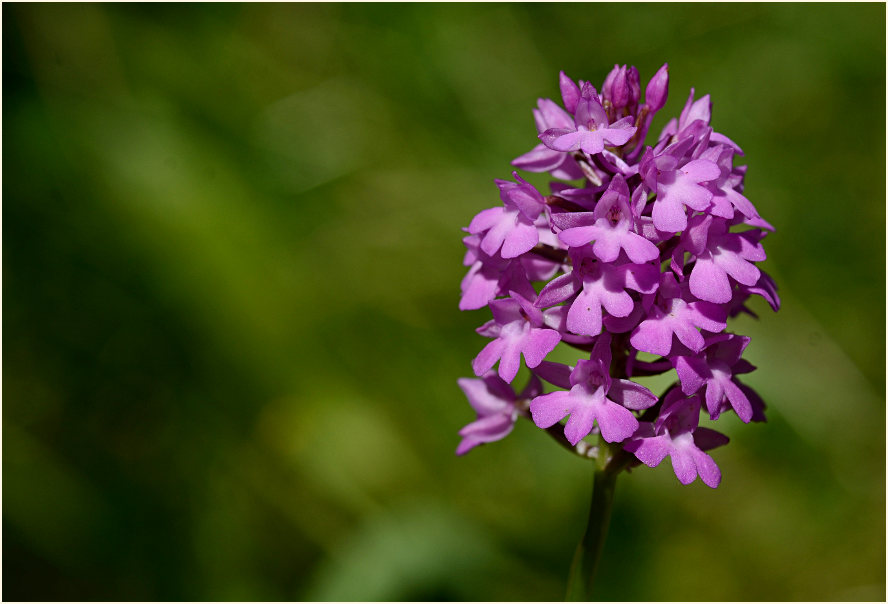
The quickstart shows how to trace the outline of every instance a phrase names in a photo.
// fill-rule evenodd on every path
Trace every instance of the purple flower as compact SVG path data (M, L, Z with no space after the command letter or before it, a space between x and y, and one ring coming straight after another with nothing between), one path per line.
M684 230L687 225L687 207L697 211L704 211L709 207L713 194L704 184L721 176L721 170L715 162L704 159L685 160L684 154L694 141L689 137L666 148L661 154L655 156L652 151L646 151L641 162L641 172L648 187L657 193L652 215L654 226L661 231L676 232Z
M484 253L479 246L480 238L476 234L462 239L468 249L463 263L470 268L461 283L462 294L459 305L460 310L473 310L482 308L498 296L504 295L513 290L526 297L534 297L536 293L530 281L545 274L553 267L552 263L536 258L503 259L500 255L490 256Z
M732 162L736 150L728 145L716 145L706 150L701 154L700 158L715 162L721 171L721 176L709 182L707 186L712 193L711 206L708 211L714 215L729 219L734 217L735 210L739 211L748 218L757 218L758 214L754 206L741 192L736 189L736 176L733 171Z
M632 125L633 119L630 115L611 124L594 88L586 82L582 90L581 97L578 102L573 126L549 128L538 136L549 149L565 152L582 151L590 155L601 153L606 145L620 146L628 142L637 129Z
M500 440L510 433L519 414L517 402L535 397L542 392L542 384L536 376L532 376L530 381L522 393L517 396L511 386L490 371L480 379L461 378L456 381L465 394L470 404L477 414L477 419L460 430L459 434L462 438L456 450L456 455L462 455L478 445Z
M745 306L746 300L753 294L759 295L765 299L775 312L779 310L781 302L777 290L776 285L771 277L763 271L760 271L761 275L757 283L752 287L741 286L737 288L737 293L731 301L729 315L731 317L735 316L741 312L745 312L752 316L757 318L757 315Z
M623 116L636 113L641 92L638 70L633 66L630 67L615 65L604 81L602 88L602 96L609 115L612 119L616 116Z
M529 369L535 367L555 348L562 336L555 330L545 327L543 313L532 305L529 301L516 292L510 292L511 298L491 301L489 305L494 318L478 329L478 333L495 339L485 346L472 362L473 370L477 376L483 375L499 361L498 375L507 382L511 383L520 368L520 358L522 354Z
M533 248L539 241L539 234L534 222L545 209L545 201L541 194L531 185L513 173L518 183L501 180L496 180L504 206L484 210L474 217L467 230L471 234L483 235L480 245L482 251L491 256L501 249L501 256L508 259L517 257Z
M587 249L573 249L569 252L573 265L573 270L549 282L540 293L535 305L539 307L547 307L574 298L567 315L567 329L575 334L594 336L601 332L603 310L616 317L625 317L633 311L634 303L626 288L649 294L656 290L659 272L657 267L647 264L631 264L613 265L598 261Z
M731 139L713 130L710 95L696 99L692 88L680 116L669 121L656 140L645 142L654 114L664 107L670 82L666 63L647 83L642 101L640 76L634 67L616 64L597 92L591 83L559 75L563 107L548 99L539 99L533 114L540 144L512 162L517 167L552 176L547 197L513 171L513 180L497 180L502 206L481 211L466 228L464 265L469 268L461 284L460 309L490 307L493 318L476 331L490 340L471 363L480 379L459 381L479 417L461 431L460 454L479 444L503 438L522 414L555 435L559 443L586 458L599 456L605 472L630 462L621 450L633 452L639 463L655 466L670 455L677 478L686 485L698 476L712 488L720 482L720 471L706 451L727 442L727 437L698 425L703 405L714 422L731 409L745 422L765 421L763 400L737 377L755 368L742 358L750 339L726 332L728 319L744 312L755 316L746 304L751 295L760 295L777 311L780 303L775 282L756 265L766 258L763 238L775 229L760 216L744 190L746 166L733 164L744 152ZM671 388L663 401L627 378L676 372L680 386ZM557 347L561 353L572 347L590 356L571 365L546 360ZM511 387L524 358L533 378L520 397ZM591 433L610 446L591 447L578 444ZM566 418L563 438L552 427ZM543 395L540 379L557 388ZM641 353L659 356L648 360Z
M684 394L691 395L705 388L706 407L712 420L717 420L720 414L723 402L727 401L741 419L747 423L752 419L753 412L752 404L732 376L753 371L755 367L741 357L750 340L748 337L731 334L720 334L707 339L705 349L698 355L676 356L673 360Z
M648 109L652 114L659 111L665 105L668 95L668 64L664 64L655 74L648 83L645 90L645 102Z
M629 409L645 409L653 405L657 399L649 390L629 380L613 379L609 376L611 357L610 347L611 341L610 335L605 333L598 338L588 361L580 360L570 374L570 390L554 392L536 397L531 401L530 410L535 424L542 428L549 428L566 416L570 416L564 431L565 436L571 444L575 445L592 431L594 425L597 421L602 437L608 442L619 442L631 436L638 427L638 421Z
M580 179L583 174L576 162L568 153L551 149L541 143L530 151L512 161L513 166L533 172L549 172L553 177L568 180ZM552 101L548 99L538 99L538 108L533 110L533 114L539 135L552 128L572 128L574 124L573 116L565 111ZM579 96L579 89L577 89L577 99Z
M659 417L654 424L642 424L638 430L624 446L625 450L633 453L642 462L650 467L656 467L667 455L671 457L674 473L682 484L690 484L699 475L704 484L714 489L720 484L721 476L719 468L705 451L727 443L727 437L713 430L698 427L700 410L700 402L698 397L684 398L677 389L672 389L665 399Z
M659 252L656 246L650 241L634 232L634 221L629 204L629 191L624 178L617 173L612 180L609 188L601 198L592 213L568 213L553 215L552 221L555 226L563 229L558 236L561 241L570 247L580 247L594 240L593 253L603 262L614 262L622 249L633 263L644 263L658 258ZM595 223L583 226L582 222L590 219Z
M766 260L764 249L755 238L755 232L728 233L726 222L722 219L707 215L700 215L692 218L679 246L674 255L687 251L695 256L694 266L690 275L689 284L691 293L699 299L715 303L726 303L732 299L732 289L728 276L745 286L754 286L760 278L760 270L750 262Z
M671 274L664 273L656 299L648 314L648 318L641 322L631 335L630 343L638 350L664 356L670 355L674 335L680 342L696 353L704 348L704 338L697 328L713 332L719 332L726 328L726 312L724 308L708 302L689 302L684 299L680 288Z

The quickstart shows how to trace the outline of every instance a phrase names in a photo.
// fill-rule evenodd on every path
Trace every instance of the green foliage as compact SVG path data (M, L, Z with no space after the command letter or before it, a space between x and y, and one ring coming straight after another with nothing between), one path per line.
M766 267L781 286L785 309L736 326L754 338L747 355L761 369L748 378L769 404L769 424L728 427L733 444L714 453L725 477L719 490L678 485L667 465L621 477L597 588L602 598L622 600L879 600L885 597L884 235L885 213L885 6L880 4L542 5L233 4L228 5L3 5L3 346L4 596L11 600L387 600L391 599L550 600L562 598L570 557L582 531L593 468L567 454L526 422L505 441L455 459L456 431L473 416L455 382L484 343L472 330L487 317L457 310L462 251L459 228L498 198L492 178L509 176L508 162L536 142L530 110L539 96L557 96L557 72L599 82L615 62L637 64L643 79L668 60L672 79L667 115L680 111L690 86L713 95L715 126L743 146L749 159L747 194L779 231L769 240Z

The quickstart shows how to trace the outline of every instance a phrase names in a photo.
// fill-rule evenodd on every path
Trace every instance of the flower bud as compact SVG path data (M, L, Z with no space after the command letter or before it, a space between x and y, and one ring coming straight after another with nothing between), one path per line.
M637 68L634 66L630 66L626 72L626 82L628 89L628 101L627 105L631 115L637 113L637 109L641 94L640 85L640 80Z
M615 65L605 79L602 88L602 93L605 100L609 101L615 108L624 107L628 99L628 91L626 85L626 66Z
M668 64L664 64L651 79L647 85L645 92L645 101L648 106L651 113L658 111L665 105L668 94Z
M580 87L574 82L562 71L560 73L559 80L560 88L565 109L571 114L575 113L580 96Z

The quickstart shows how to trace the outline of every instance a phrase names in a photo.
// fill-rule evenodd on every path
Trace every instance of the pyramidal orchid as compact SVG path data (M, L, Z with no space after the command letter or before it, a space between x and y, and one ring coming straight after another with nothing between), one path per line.
M550 175L547 194L514 172L510 180L495 180L501 204L479 212L464 230L466 275L461 284L460 310L488 309L493 317L476 330L488 340L471 364L476 377L457 380L477 417L460 431L459 455L507 436L523 416L570 451L596 463L589 523L572 567L568 596L587 599L608 526L616 475L635 466L657 466L668 456L678 482L688 484L698 479L715 489L723 476L710 452L729 439L708 425L733 412L744 423L764 421L764 403L754 389L737 378L756 369L742 357L751 339L728 331L728 321L742 312L754 316L748 301L758 295L776 312L781 304L773 279L756 264L766 260L763 239L775 229L759 215L743 188L747 167L735 164L744 153L734 141L712 128L712 99L691 92L679 116L668 121L656 139L647 140L654 115L664 107L668 92L668 67L663 64L643 89L637 68L615 65L598 91L591 83L559 74L560 102L540 98L533 112L537 144L511 162L517 169ZM637 382L638 378L674 372L675 383L659 396ZM570 366L547 359L556 349L575 348L576 362ZM514 383L524 365L530 378L520 393Z

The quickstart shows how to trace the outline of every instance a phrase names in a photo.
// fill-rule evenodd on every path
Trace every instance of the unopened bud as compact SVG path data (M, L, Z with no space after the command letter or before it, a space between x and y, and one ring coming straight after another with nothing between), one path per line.
M626 82L628 90L628 106L630 114L634 114L636 113L641 94L640 85L640 80L637 68L634 66L630 66L626 71Z
M658 111L665 105L668 94L668 64L664 64L651 79L647 85L645 92L645 101L649 108L651 113Z
M559 80L560 88L565 109L571 114L575 113L580 96L580 87L563 72L565 71L560 72Z

